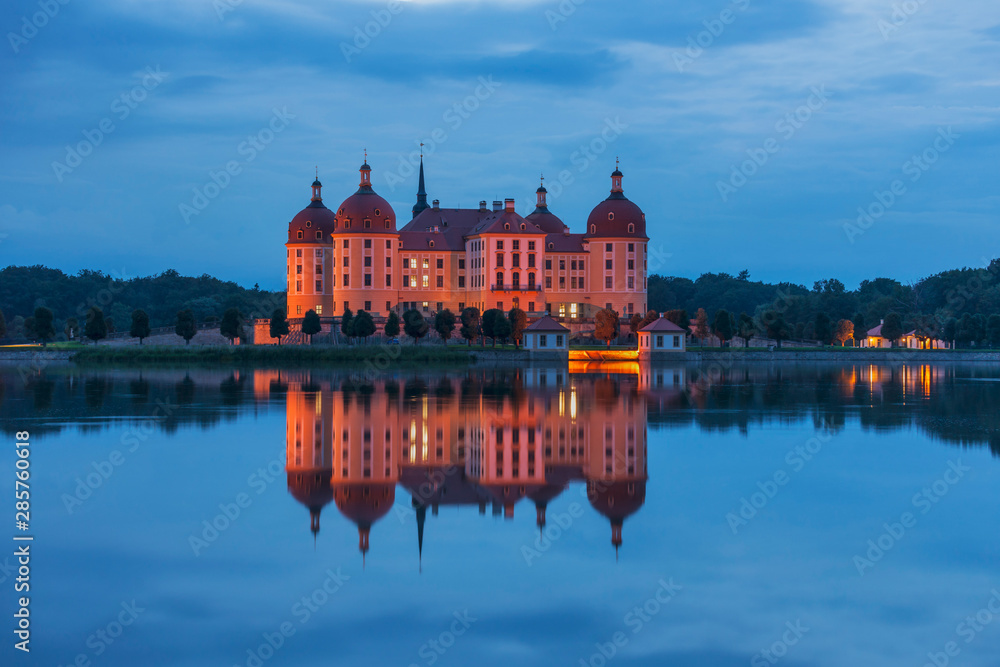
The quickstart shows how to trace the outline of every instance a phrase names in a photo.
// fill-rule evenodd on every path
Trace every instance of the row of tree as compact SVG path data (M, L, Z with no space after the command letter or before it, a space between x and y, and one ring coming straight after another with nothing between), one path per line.
M513 308L508 314L499 309L489 309L481 314L478 308L470 307L464 309L458 317L448 308L435 312L429 321L420 311L413 309L404 312L402 318L394 311L389 314L383 326L383 335L390 339L397 339L401 332L413 339L415 345L433 330L446 342L452 338L457 328L460 336L471 346L472 341L478 339L485 345L485 339L490 339L494 345L512 340L520 346L527 323L527 314L519 308ZM354 314L349 308L340 318L339 325L340 332L348 341L363 342L377 333L377 326L372 316L363 309ZM279 341L290 333L290 328L285 311L277 308L271 315L269 330L270 337ZM314 335L322 333L322 322L315 310L309 310L304 315L301 327L302 333L309 336L312 343ZM222 334L231 338L225 330Z

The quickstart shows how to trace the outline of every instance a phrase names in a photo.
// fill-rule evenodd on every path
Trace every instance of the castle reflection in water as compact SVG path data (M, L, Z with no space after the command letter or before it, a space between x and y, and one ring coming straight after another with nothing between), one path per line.
M529 369L519 373L482 371L430 380L387 378L360 383L315 381L310 373L280 372L280 380L287 388L287 426L286 467L289 492L309 510L312 532L319 532L321 512L331 503L358 527L360 552L368 552L371 529L390 512L396 500L397 486L406 490L416 511L419 543L428 507L435 515L440 505L471 505L480 512L512 518L520 506L533 505L539 528L546 526L546 506L574 483L584 484L592 508L609 519L612 545L621 546L623 523L643 506L646 491L647 407L650 401L672 401L684 391L684 368L651 370L632 363L593 369L583 364L561 369ZM254 385L279 381L279 374L257 373Z

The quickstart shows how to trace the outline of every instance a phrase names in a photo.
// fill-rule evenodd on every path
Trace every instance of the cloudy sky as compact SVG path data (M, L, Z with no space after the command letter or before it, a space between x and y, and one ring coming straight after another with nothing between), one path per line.
M544 172L553 210L578 232L592 207L607 195L616 157L620 157L627 195L647 212L655 272L694 278L703 272L749 269L753 278L806 283L835 275L850 285L880 275L908 281L948 268L979 265L1000 253L996 178L1000 96L1000 5L991 0L691 0L687 2L578 0L444 0L315 2L271 0L13 0L0 8L0 264L43 264L72 272L88 267L133 277L172 269L283 288L285 224L306 204L316 165L330 206L352 194L366 147L376 189L392 203L401 222L408 221L417 181L409 160L424 141L429 194L447 206L474 206L482 199L516 197L518 210L526 214Z

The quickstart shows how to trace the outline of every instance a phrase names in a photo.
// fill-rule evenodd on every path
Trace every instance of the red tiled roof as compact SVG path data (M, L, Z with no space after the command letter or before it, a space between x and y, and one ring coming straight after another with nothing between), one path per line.
M569 332L570 330L547 315L540 318L526 328L525 331L540 332Z
M684 329L664 317L661 317L638 330L641 332L670 332L674 333L679 332L683 333Z
M545 243L547 252L551 252L558 253L562 252L567 253L582 253L586 251L583 245L585 234L573 234L551 233L546 235Z

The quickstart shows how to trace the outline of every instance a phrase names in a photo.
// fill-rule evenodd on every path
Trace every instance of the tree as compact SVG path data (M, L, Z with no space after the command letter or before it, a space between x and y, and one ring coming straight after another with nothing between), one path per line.
M699 308L696 314L694 332L694 336L699 339L699 343L703 344L705 338L707 338L710 332L708 322L708 317L704 308Z
M100 308L93 306L88 310L84 330L84 335L96 343L107 336L107 329L103 312Z
M466 307L461 314L461 319L462 325L460 331L461 336L466 339L469 347L471 347L471 342L480 334L480 313L477 307Z
M864 315L860 312L858 312L853 316L852 320L854 327L854 332L856 339L860 333L860 338L865 338L867 335L868 328L866 328L865 319Z
M34 330L37 337L42 343L44 348L48 341L54 337L55 333L55 329L53 323L54 318L53 313L49 308L40 306L35 308L34 313Z
M446 343L450 339L455 328L455 324L456 320L455 316L449 308L436 312L434 319L434 329Z
M617 338L620 332L620 321L619 314L614 309L606 308L597 312L595 316L595 337L606 342L607 346L610 347L611 341Z
M105 319L106 328L109 334L115 333L117 330L114 318L108 315Z
M498 338L502 344L505 343L512 333L512 326L510 320L500 310L500 315L494 321L493 327L494 339L494 344Z
M322 331L322 325L318 314L313 309L309 309L304 315L301 327L302 334L310 336L310 344L313 344L313 336ZM225 313L228 315L229 311Z
M816 314L814 321L814 335L820 342L821 346L825 346L829 343L833 336L833 330L831 321L828 315L822 311Z
M515 307L508 314L508 318L511 328L510 336L514 341L516 346L520 347L523 337L523 333L527 326L527 316L526 312L519 308Z
M889 340L891 347L895 347L897 342L903 334L902 321L900 315L895 312L888 312L883 321L881 330L883 338Z
M637 335L638 332L642 325L643 318L644 317L635 312L629 319L629 329L633 335Z
M724 309L718 309L712 328L713 333L720 339L720 346L725 346L725 343L732 338L734 333L730 313Z
M414 345L418 343L420 338L422 338L428 334L430 327L421 313L414 309L404 312L403 318L404 332L414 339Z
M400 324L399 317L395 311L391 311L384 326L384 335L391 339L397 338L400 332Z
M351 310L347 308L341 318L340 327L342 333L349 341L352 337L352 326L353 314Z
M276 338L280 346L282 337L289 334L290 329L284 309L279 308L274 310L271 316L269 326L269 333L271 338Z
M243 322L243 318L239 309L235 307L231 307L225 311L220 324L220 334L231 341L231 345L237 337L241 339L244 337Z
M846 319L842 319L837 322L836 329L833 335L833 339L838 342L842 346L844 346L847 340L853 338L854 334L854 325L852 321Z
M194 314L191 309L184 309L177 313L175 325L175 334L185 339L186 346L190 341L197 333L197 326Z
M495 348L497 335L495 329L495 323L498 318L505 318L504 312L496 308L487 310L482 314L481 325L481 329L483 336L491 339Z
M950 317L945 320L943 328L943 335L946 341L947 341L954 347L957 341L958 327L958 323L957 319L953 317Z
M1000 314L994 313L988 317L986 327L986 338L991 348L992 349L1000 345Z
M6 321L3 313L0 309L0 339L6 338L7 332Z
M131 312L131 324L129 333L131 337L138 338L141 346L145 337L149 337L151 332L148 315L144 310L138 309Z
M784 318L778 311L772 310L767 310L762 317L764 326L768 336L776 341L777 349L781 349L781 342L789 337L789 330Z
M67 340L73 340L79 336L79 323L76 317L71 317L66 320L64 328L64 333L66 336ZM2 334L0 334L0 338L3 338Z
M37 339L34 328L35 326L35 319L33 315L24 319L22 329L24 337L30 339L28 340L36 341Z
M744 340L744 347L748 349L750 340L757 334L757 329L754 320L745 312L741 312L739 317L736 335Z
M690 324L690 318L689 318L686 310L680 309L678 310L668 310L665 314L665 318L680 327L686 332L689 330Z
M367 312L363 310L359 310L352 323L352 335L363 340L373 335L377 329L372 316Z

